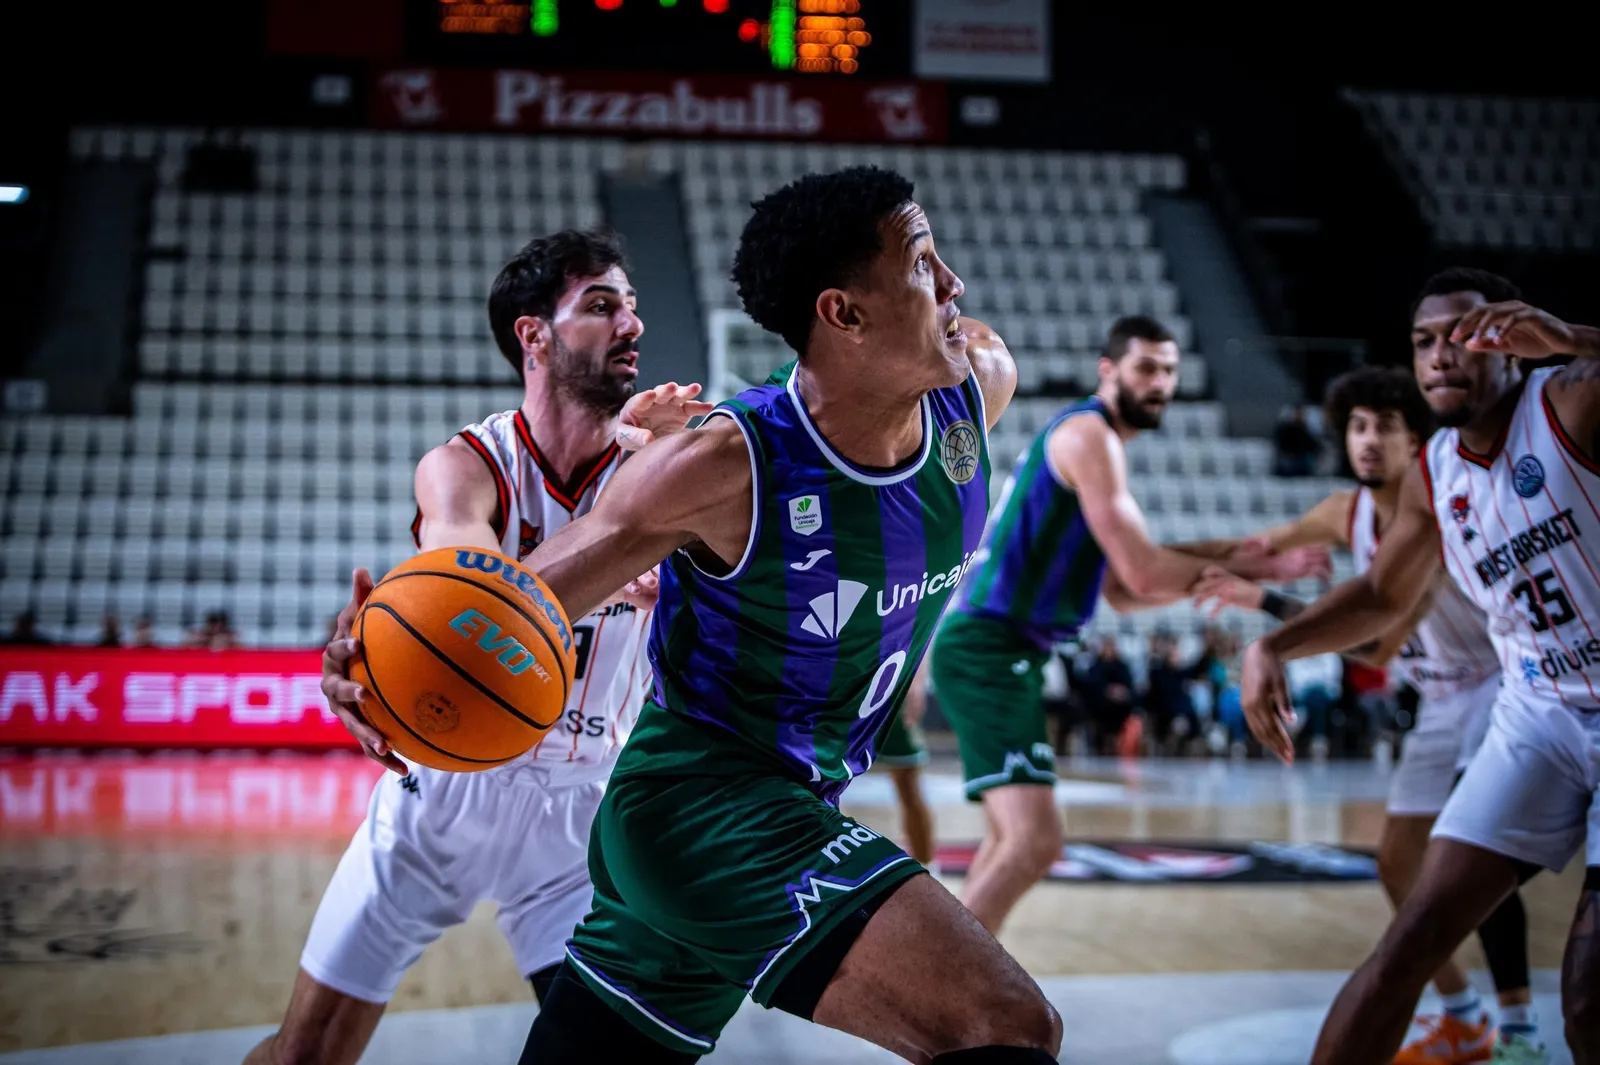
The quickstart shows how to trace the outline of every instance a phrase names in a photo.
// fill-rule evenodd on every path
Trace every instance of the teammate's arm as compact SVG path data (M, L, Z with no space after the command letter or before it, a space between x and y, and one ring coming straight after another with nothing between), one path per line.
M1077 493L1089 529L1106 557L1118 587L1146 606L1178 600L1190 595L1209 563L1156 545L1150 539L1145 520L1128 487L1125 453L1120 439L1104 420L1086 414L1066 419L1050 433L1046 453L1055 477Z
M680 547L688 547L705 567L731 568L742 557L753 519L752 476L749 455L740 429L728 419L717 416L697 430L677 434L648 445L620 467L592 509L541 543L523 564L543 579L571 618L592 612L615 590L649 570Z
M1174 550L1197 557L1226 563L1231 557L1250 553L1253 545L1258 544L1269 552L1281 552L1303 547L1349 547L1349 517L1355 493L1349 489L1333 492L1296 519L1267 529L1245 539L1196 542L1166 545Z
M967 354L983 396L988 428L993 428L1013 397L1017 381L1017 372L1014 360L1004 342L995 331L984 323L975 319L962 317L962 328L968 335Z
M1407 470L1395 519L1385 534L1368 572L1343 583L1287 623L1249 646L1244 653L1241 696L1247 722L1257 739L1287 762L1294 752L1284 723L1291 711L1283 666L1285 660L1350 649L1369 641L1373 632L1387 633L1405 622L1426 596L1441 564L1441 539L1420 464Z

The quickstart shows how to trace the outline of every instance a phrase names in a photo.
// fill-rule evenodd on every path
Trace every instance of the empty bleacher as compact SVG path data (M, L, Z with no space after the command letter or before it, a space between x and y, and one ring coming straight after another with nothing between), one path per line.
M1150 313L1171 324L1186 349L1181 397L1206 395L1206 370L1140 203L1145 191L1182 186L1180 161L1163 157L930 149L658 143L492 136L251 130L241 138L259 153L259 190L248 193L204 193L183 187L184 156L200 131L101 128L77 130L72 149L82 159L145 159L157 170L132 417L21 417L0 421L0 612L36 611L41 629L59 639L92 640L103 612L154 618L158 642L173 643L208 611L226 608L247 645L316 646L347 595L350 568L365 564L378 575L410 552L411 474L419 455L468 422L517 402L516 381L490 339L484 303L491 278L514 250L537 233L600 221L597 191L603 171L637 163L681 175L698 286L708 312L736 307L727 267L751 199L804 171L872 161L899 168L915 180L945 256L968 284L963 308L1000 328L1019 359L1020 396L992 439L1000 474L1068 393L1093 388L1095 353L1111 320L1124 313ZM1306 508L1332 485L1270 478L1267 441L1228 439L1218 403L1176 403L1162 432L1138 438L1128 450L1135 488L1158 540L1202 539L1246 534ZM758 380L787 357L780 342L744 320L726 328L726 367L736 379ZM1132 638L1159 624L1190 633L1202 620L1185 605L1123 619L1103 611L1095 626Z
M1585 101L1347 91L1347 95L1414 193L1437 241L1443 246L1591 252L1600 246L1600 102Z

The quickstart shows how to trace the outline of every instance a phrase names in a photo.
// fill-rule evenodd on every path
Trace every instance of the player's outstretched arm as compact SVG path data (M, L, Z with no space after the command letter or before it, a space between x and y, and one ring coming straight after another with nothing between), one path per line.
M1216 563L1236 575L1252 580L1295 580L1305 576L1330 577L1332 569L1328 549L1335 546L1348 547L1349 514L1355 496L1352 490L1340 490L1329 495L1295 520L1265 530L1245 539L1196 542L1165 545L1172 550Z
M646 446L618 470L589 513L577 519L540 544L523 564L543 579L571 618L589 613L607 601L610 596L683 546L703 555L702 566L731 568L743 557L753 518L751 461L740 429L729 419L716 416L699 429L666 437Z
M1077 493L1089 529L1109 562L1108 582L1115 597L1126 591L1128 606L1154 606L1190 596L1209 563L1152 543L1144 518L1128 486L1124 447L1114 431L1100 418L1083 415L1066 419L1051 432L1046 451L1054 476Z
M967 353L983 395L988 429L992 428L1006 409L1014 395L1017 381L1017 372L1014 360L1004 342L994 330L979 320L964 317L959 320L968 336Z
M1441 540L1420 465L1412 467L1406 474L1396 518L1385 534L1369 572L1340 585L1279 628L1251 645L1244 651L1240 698L1248 726L1259 741L1286 762L1293 759L1293 745L1286 726L1291 710L1283 663L1287 660L1352 649L1370 641L1373 632L1390 634L1409 619L1426 596L1441 564Z

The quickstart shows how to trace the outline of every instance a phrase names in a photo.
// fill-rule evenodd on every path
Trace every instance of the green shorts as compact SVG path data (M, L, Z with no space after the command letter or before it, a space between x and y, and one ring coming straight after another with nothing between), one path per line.
M726 766L709 767L706 775L613 775L593 822L588 860L595 891L591 909L568 943L569 962L586 984L638 1029L674 1050L707 1054L747 994L764 1007L796 964L851 912L924 869L895 844L826 803L800 784L755 767L741 775L726 775Z
M897 713L890 720L878 744L875 765L888 768L913 767L927 764L929 757L921 725L908 725L902 715Z
M931 681L941 709L957 736L967 798L977 800L987 789L1008 784L1055 784L1055 753L1049 742L1043 699L1043 668L1050 656L1006 621L952 612L941 625L931 650Z

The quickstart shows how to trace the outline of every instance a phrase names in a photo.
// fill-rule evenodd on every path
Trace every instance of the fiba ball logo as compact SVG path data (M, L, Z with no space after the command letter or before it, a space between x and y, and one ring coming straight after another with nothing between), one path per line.
M948 426L941 437L941 462L947 474L954 483L959 485L969 483L977 473L980 441L977 430L971 421L963 419Z
M1545 473L1541 464L1537 458L1531 455L1526 455L1517 461L1513 469L1513 482L1516 493L1525 498L1531 498L1541 490L1545 483Z

